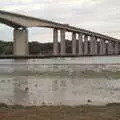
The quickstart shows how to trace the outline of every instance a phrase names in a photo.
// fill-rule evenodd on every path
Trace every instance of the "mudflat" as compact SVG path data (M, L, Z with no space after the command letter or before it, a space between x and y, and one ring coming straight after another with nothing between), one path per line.
M13 105L0 104L0 120L120 120L120 104L114 103L110 103L112 104L108 104L105 106L95 106L89 105L73 106L75 107L69 106L31 106L29 107L16 105L12 106Z

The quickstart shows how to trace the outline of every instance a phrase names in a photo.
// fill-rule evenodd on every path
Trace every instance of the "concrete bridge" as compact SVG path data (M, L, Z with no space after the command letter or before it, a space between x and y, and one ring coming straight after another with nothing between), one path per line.
M71 26L70 26L67 24L62 24L50 21L32 17L23 15L15 14L17 13L12 13L4 11L0 11L0 23L2 23L14 28L14 32L13 36L14 40L14 55L17 56L27 56L29 55L28 46L28 32L27 28L32 27L42 27L49 28L53 29L53 55L56 56L63 56L67 55L66 51L65 36L65 32L71 32L72 34L72 50L71 55L76 56L85 56L92 55L90 56L103 55L119 55L120 53L120 40L114 38L101 34L83 29L78 28ZM60 47L59 49L58 38L58 31L60 31ZM75 36L78 35L78 38ZM78 40L78 45L77 43Z

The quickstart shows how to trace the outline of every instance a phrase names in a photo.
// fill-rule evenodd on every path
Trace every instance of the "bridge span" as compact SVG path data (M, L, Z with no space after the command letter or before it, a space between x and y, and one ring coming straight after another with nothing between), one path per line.
M66 49L65 31L66 32L71 32L72 34L72 49L71 56L88 56L107 55L119 55L120 53L120 40L101 34L83 29L74 27L67 24L56 23L56 22L46 20L32 17L18 14L9 12L3 11L0 10L0 23L2 23L14 28L14 32L13 36L14 40L14 56L29 56L28 45L28 29L26 28L33 27L42 27L49 28L53 29L53 55L51 56L67 56ZM58 31L60 31L60 45L59 47L58 36ZM75 36L78 35L78 38Z

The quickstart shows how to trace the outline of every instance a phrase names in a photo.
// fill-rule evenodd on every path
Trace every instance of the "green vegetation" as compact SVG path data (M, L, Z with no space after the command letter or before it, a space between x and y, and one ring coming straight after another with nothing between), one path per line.
M39 54L51 54L53 47L52 43L45 43L33 42L29 42L29 50L30 54L34 55ZM10 42L0 41L0 55L12 55L13 53L13 42Z
M44 43L34 42L30 42L29 45L29 53L33 55L42 54L52 54L53 52L53 44L51 43Z
M53 52L53 43L48 43L50 42L46 43L33 42L29 42L29 52L31 55L46 54L52 54ZM13 42L10 42L0 41L0 55L12 55L13 53ZM67 40L66 41L66 47L67 45L66 50L67 53L71 53L71 45L72 45L71 41ZM60 42L59 45L60 47Z
M13 43L12 42L8 42L0 41L0 55L9 55L13 53Z

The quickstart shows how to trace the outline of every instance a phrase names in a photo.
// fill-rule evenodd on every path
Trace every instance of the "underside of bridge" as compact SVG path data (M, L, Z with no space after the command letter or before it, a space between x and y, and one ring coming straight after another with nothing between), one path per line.
M62 24L46 20L40 19L22 15L17 14L4 11L0 11L0 23L2 23L14 28L14 32L13 36L14 40L14 55L17 56L27 56L29 55L28 46L28 32L27 28L32 27L44 27L53 29L53 55L66 55L66 47L65 32L71 32L72 34L72 50L71 55L81 56L84 55L84 56L91 55L119 55L120 53L120 40L104 35L94 32L83 29L78 28L70 26L67 24ZM60 31L60 45L59 47L58 36L58 31ZM78 38L75 36L78 35Z

